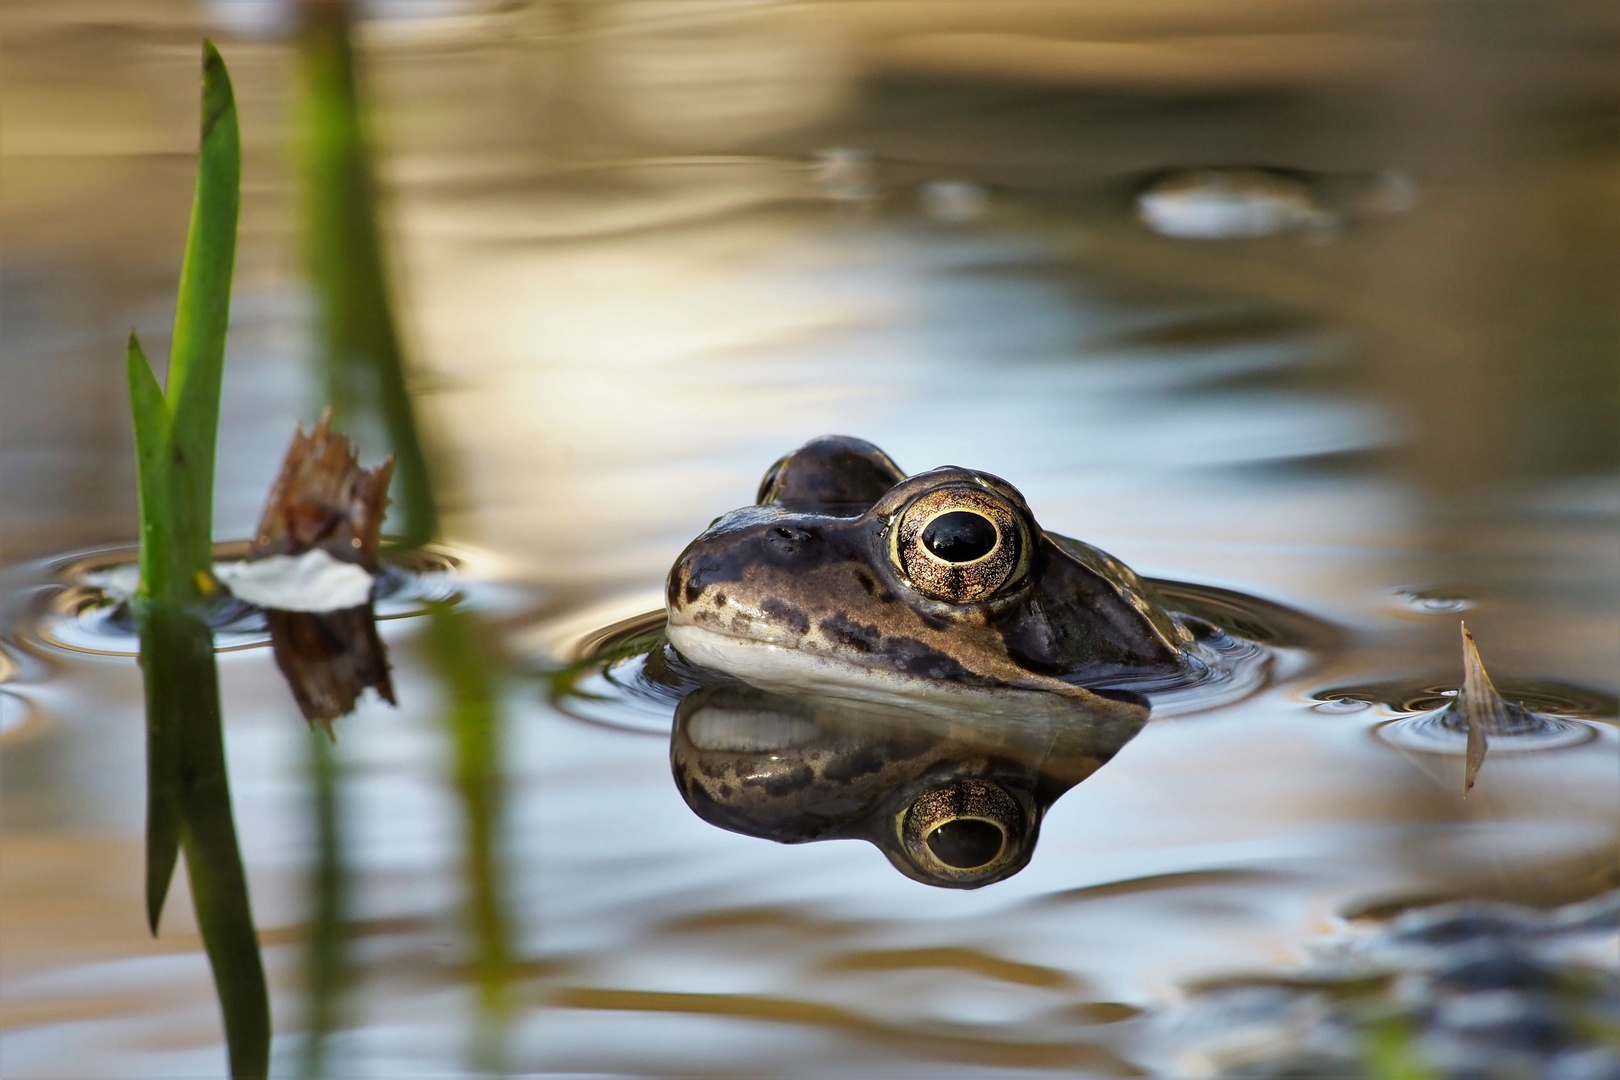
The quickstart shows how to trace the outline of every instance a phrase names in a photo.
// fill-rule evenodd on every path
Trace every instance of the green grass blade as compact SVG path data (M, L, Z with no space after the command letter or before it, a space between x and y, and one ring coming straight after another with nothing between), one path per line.
M169 483L169 447L171 427L163 393L133 331L128 340L127 370L136 453L138 499L140 528L140 597L165 596L170 592L170 563L163 545L173 534L172 488Z
M174 540L187 552L194 569L206 574L211 564L211 521L215 444L236 239L240 184L240 138L232 85L222 57L211 42L204 42L201 143L196 186L178 294L166 396L173 420L173 446L184 466L185 477L177 492Z

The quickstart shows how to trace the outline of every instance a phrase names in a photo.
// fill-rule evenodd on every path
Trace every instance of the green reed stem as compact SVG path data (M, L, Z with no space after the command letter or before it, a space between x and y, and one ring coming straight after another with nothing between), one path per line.
M269 1063L270 1022L267 990L231 808L213 640L203 608L217 588L212 575L212 500L215 448L239 204L240 140L233 91L223 59L211 43L204 43L200 150L196 187L179 286L166 391L160 387L143 350L131 334L127 360L138 477L141 583L132 605L139 624L147 732L146 914L155 935L180 852L185 854L194 907L221 1005L232 1076L264 1077Z
M372 417L382 419L395 454L401 542L417 546L437 536L438 518L426 455L407 386L405 360L391 304L378 215L377 187L357 94L354 53L351 41L352 6L344 0L303 0L300 51L302 77L300 131L306 222L306 259L318 309L318 347L326 377L329 402L339 426Z
M402 345L391 302L378 210L378 190L359 97L352 40L353 4L348 0L301 0L300 156L304 190L306 259L318 310L318 345L334 415L348 426L381 420L397 459L399 541L417 546L438 537L439 521L427 454L409 393ZM456 751L455 782L466 819L468 915L480 1012L473 1057L478 1068L499 1071L512 968L500 877L499 828L503 803L499 748L498 673L472 616L442 604L431 611L426 647L448 690L446 721ZM312 970L324 973L311 985L335 994L341 983L341 955L334 940L324 958L312 958ZM311 1001L312 1039L336 1008ZM317 928L314 949L319 955L322 930ZM318 763L314 779L323 784Z

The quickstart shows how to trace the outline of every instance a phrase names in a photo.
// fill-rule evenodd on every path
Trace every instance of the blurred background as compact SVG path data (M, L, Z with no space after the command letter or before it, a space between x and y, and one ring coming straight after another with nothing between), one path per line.
M1465 615L1499 680L1616 691L1620 589L1620 10L1605 0L1210 0L1157 2L973 0L382 0L357 6L353 31L393 302L448 546L502 656L500 888L509 964L498 1064L487 1058L464 902L466 838L439 713L445 695L407 618L389 626L401 709L370 704L338 726L347 849L349 969L324 1068L343 1076L478 1069L591 1074L888 1075L1184 1068L1152 1018L1197 974L1287 964L1356 903L1437 889L1531 900L1580 896L1613 848L1620 782L1609 732L1584 749L1492 761L1475 797L1369 734L1385 708L1323 715L1318 698L1331 687L1456 680L1456 617ZM38 621L68 555L134 541L135 497L122 342L131 328L164 357L195 168L199 39L217 40L235 78L244 142L243 200L219 455L216 536L247 537L292 430L322 408L297 178L297 5L273 0L9 0L0 13L0 560L5 571L0 1047L6 1076L203 1075L220 1069L216 1010L184 902L154 942L140 925L140 678L131 657L44 641ZM969 895L927 891L854 844L793 849L717 832L688 815L668 779L666 731L589 726L552 711L532 680L577 633L657 605L664 570L712 517L748 501L771 460L826 431L872 439L910 471L957 463L1007 477L1047 527L1097 543L1145 573L1224 586L1299 606L1349 629L1351 645L1243 704L1159 723L1054 810L1034 864L1018 879ZM300 720L261 647L221 656L233 785L275 1003L277 1068L297 1072L309 1030L305 968L316 826ZM363 461L388 452L386 434L359 426Z

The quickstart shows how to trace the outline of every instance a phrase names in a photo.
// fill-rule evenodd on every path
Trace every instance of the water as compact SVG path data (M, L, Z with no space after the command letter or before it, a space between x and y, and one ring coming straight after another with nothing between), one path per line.
M336 728L349 979L326 1050L331 1075L446 1074L484 1065L557 1074L972 1075L1174 1072L1185 1059L1164 1026L1200 980L1291 971L1353 917L1458 895L1548 905L1614 888L1617 639L1615 71L1611 16L1593 5L1270 4L1158 5L614 5L595 16L558 3L380 21L366 27L396 280L448 524L432 594L480 616L501 665L496 879L512 972L505 1036L480 1019L473 830L420 604L403 598L382 623L400 708L368 702ZM553 701L556 672L603 628L656 608L668 564L713 517L746 502L776 456L826 431L871 438L911 471L954 462L1008 478L1046 526L1103 547L1143 573L1289 606L1336 633L1290 646L1246 693L1167 710L1051 808L1025 870L976 891L929 888L856 840L790 845L715 828L690 812L670 773L670 703ZM74 576L125 560L135 521L121 341L131 325L162 356L191 182L196 48L205 9L13 4L5 13L0 454L4 596L0 1046L6 1076L217 1075L223 1064L217 1008L181 878L155 941L142 916L143 736L133 642ZM243 228L223 415L216 535L246 538L295 424L318 413L284 147L289 55L275 39L226 38L247 140ZM271 986L279 1073L303 1061L319 832L311 741L252 621L222 633L220 666L236 814ZM1259 166L1300 181L1337 227L1241 241L1156 237L1135 218L1135 195L1175 171ZM1458 615L1464 613L1500 688L1584 724L1584 742L1490 756L1465 800L1461 757L1388 739L1388 726L1439 708L1460 678ZM1362 212L1356 200L1392 170L1416 190L1390 212ZM376 432L357 430L366 462L382 456Z

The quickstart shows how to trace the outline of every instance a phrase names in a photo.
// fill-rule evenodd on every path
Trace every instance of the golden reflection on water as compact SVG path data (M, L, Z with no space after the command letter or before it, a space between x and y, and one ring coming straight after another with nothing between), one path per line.
M1160 1067L1139 1011L1162 1007L1187 979L1289 963L1347 912L1430 890L1557 900L1611 885L1616 744L1494 760L1466 803L1442 763L1382 746L1368 732L1387 712L1313 713L1312 691L1452 670L1456 627L1395 593L1442 584L1461 590L1494 672L1613 688L1615 243L1614 58L1585 5L1497 5L1494 23L1466 5L1344 3L631 3L464 5L451 17L378 20L365 33L393 247L423 413L454 448L449 531L524 591L495 616L527 659L550 660L558 627L656 586L674 553L714 515L746 502L766 464L808 436L839 429L879 441L911 470L951 461L1004 475L1028 494L1043 524L1101 544L1141 570L1282 597L1351 625L1355 643L1318 675L1224 712L1159 722L1054 810L1029 870L972 896L940 896L898 877L864 844L783 847L710 829L679 805L662 740L570 722L518 682L503 697L514 1067L586 1071L880 1072L965 1066L1123 1073ZM132 323L160 356L190 184L196 46L207 12L189 4L8 4L0 76L0 222L5 229L0 543L6 563L131 538L134 509L118 345ZM24 646L7 637L28 722L5 740L0 1027L8 1074L209 1073L220 1061L217 1015L182 897L155 942L140 923L138 678L131 662ZM352 868L353 1001L330 1061L386 1074L463 1067L476 953L460 921L463 851L435 680L421 658L418 619L388 623L402 710L362 709L340 734ZM225 40L242 103L247 179L218 505L221 536L246 535L294 418L313 413L284 153L288 55L277 40ZM297 1062L311 843L300 724L263 649L222 656L234 791L275 1000L278 1063ZM1144 234L1128 196L1159 169L1259 164L1352 178L1399 167L1418 183L1418 205L1315 247L1292 238L1198 247ZM955 225L925 215L929 181L971 183L983 206ZM27 598L6 579L8 625Z

